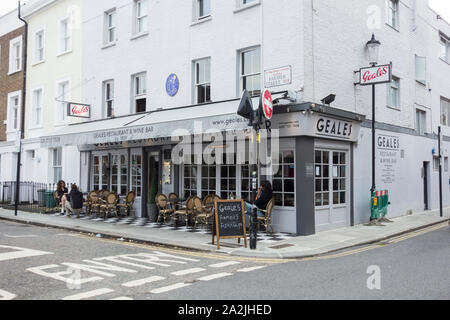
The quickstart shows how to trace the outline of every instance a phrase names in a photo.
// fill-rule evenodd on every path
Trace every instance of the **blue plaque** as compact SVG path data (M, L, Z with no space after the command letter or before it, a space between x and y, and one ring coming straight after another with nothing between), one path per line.
M176 95L179 89L179 80L177 75L176 74L172 74L167 78L166 85L166 91L168 95L172 97Z

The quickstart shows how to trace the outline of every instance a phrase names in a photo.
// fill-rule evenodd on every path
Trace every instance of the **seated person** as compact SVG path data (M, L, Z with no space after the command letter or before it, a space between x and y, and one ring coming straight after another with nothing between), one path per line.
M263 181L260 186L258 190L255 203L256 207L259 209L265 210L267 206L267 205L272 198L273 197L272 190L272 186L270 182L268 181ZM246 203L246 213L247 215L251 215L252 208L252 204L248 203ZM258 209L257 214L258 216L262 217L266 216L259 210Z
M57 198L56 200L58 204L61 204L61 212L63 215L65 206L66 200L66 195L68 192L68 190L64 181L62 180L61 180L57 183L57 188L56 190L57 194Z
M71 214L76 213L78 218L83 207L83 203L84 201L82 192L79 191L77 186L73 183L71 186L71 191L66 197L65 208L67 212L67 217L70 217Z

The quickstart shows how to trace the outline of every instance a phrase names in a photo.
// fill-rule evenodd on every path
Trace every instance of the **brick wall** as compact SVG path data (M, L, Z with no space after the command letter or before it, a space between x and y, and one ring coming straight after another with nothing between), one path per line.
M10 40L20 36L24 37L24 26L15 30L0 37L0 109L0 141L6 141L6 126L4 122L7 118L8 93L20 90L22 90L23 71L19 72L9 75L8 76L9 68L9 58ZM22 55L24 55L24 51L22 47Z

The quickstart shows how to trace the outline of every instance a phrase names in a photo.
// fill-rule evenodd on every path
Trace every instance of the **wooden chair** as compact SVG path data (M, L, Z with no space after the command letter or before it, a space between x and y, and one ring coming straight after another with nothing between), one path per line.
M209 219L212 218L214 211L214 202L217 197L218 199L218 196L212 194L207 196L206 196L200 206L197 200L196 202L194 199L194 207L195 213L194 220L195 218L194 230L199 222L202 223L206 225L206 229L208 229Z
M192 215L194 208L194 197L196 196L191 196L187 199L186 204L186 206L175 211L173 215L174 219L174 226L176 226L176 222L178 221L180 215L181 216L185 216L186 226L188 226L189 217Z
M86 215L90 215L92 210L92 205L96 202L98 201L98 195L96 191L90 191L85 202L83 202L83 205L86 209Z
M157 223L159 223L162 217L164 223L166 223L167 216L173 215L172 214L176 211L173 209L169 208L169 202L166 196L162 194L158 194L155 198L156 205L158 209L158 214Z
M104 204L100 204L100 215L104 214L104 219L108 218L109 213L113 210L117 218L118 216L118 208L117 204L119 199L118 193L112 192L107 195L107 196Z
M259 225L262 223L265 227L267 235L269 232L269 226L272 231L270 232L272 233L274 232L271 220L271 217L274 205L275 200L276 199L272 198L267 205L265 210L261 209L258 211L262 211L260 212L264 213L264 217L260 217L260 216L257 217L258 225L258 231L259 229Z
M127 195L124 203L119 203L117 204L119 212L122 208L126 210L126 216L130 216L131 211L133 207L135 199L136 199L136 194L134 191L130 191Z

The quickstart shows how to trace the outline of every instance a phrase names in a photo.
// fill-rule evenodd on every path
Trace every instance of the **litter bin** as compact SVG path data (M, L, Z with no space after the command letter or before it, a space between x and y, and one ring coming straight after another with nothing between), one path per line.
M45 192L45 196L46 208L54 208L56 204L53 195L53 191L46 190L48 191Z
M47 191L44 189L39 189L38 191L37 189L38 199L38 203L39 207L45 207L46 205L45 192Z

